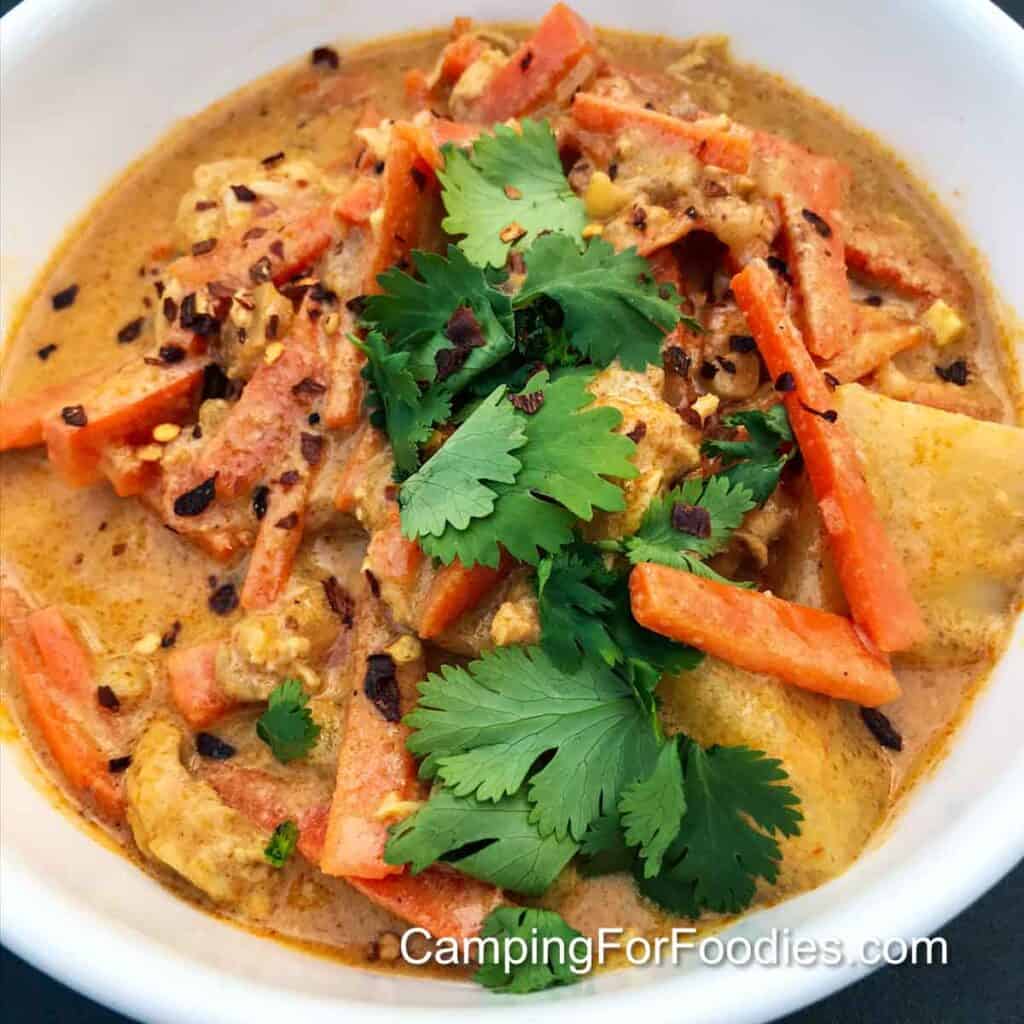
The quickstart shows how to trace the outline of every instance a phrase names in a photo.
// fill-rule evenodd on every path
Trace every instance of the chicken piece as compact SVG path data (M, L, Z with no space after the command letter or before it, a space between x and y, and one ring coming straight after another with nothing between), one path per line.
M734 535L734 539L743 546L760 569L764 569L768 565L769 549L783 534L794 517L796 509L794 500L780 489L770 496L764 505L749 512L745 517L741 526Z
M638 447L634 460L639 476L621 483L627 507L618 513L597 513L591 523L584 526L588 539L617 538L635 533L650 502L683 474L700 464L699 433L685 424L679 416L662 398L665 371L649 366L645 372L625 371L616 363L597 375L588 387L595 398L594 407L608 406L619 410L624 417L616 432L632 437Z
M158 718L151 722L137 744L125 780L127 819L140 850L148 857L162 863L193 884L217 904L261 919L269 914L274 897L275 877L263 854L270 835L223 803L211 786L190 776L179 757L184 734L170 722Z
M449 98L449 109L453 118L458 121L473 119L474 104L486 89L495 75L507 62L507 55L495 48L487 48L463 73L454 86Z
M490 628L491 640L495 646L534 644L539 641L540 635L539 606L532 587L523 580L518 580L515 586L493 615Z

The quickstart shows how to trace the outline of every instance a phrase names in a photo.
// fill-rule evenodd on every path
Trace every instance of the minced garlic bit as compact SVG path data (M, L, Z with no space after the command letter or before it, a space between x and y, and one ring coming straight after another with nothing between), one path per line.
M148 462L155 462L160 461L163 455L163 448L158 444L150 444L142 447L137 450L138 457L141 461Z
M151 632L144 636L134 644L133 649L134 653L142 655L152 655L160 648L161 642L161 637L159 633Z
M720 403L719 396L710 393L702 395L693 402L691 407L701 418L702 422L717 411Z
M504 243L513 243L517 241L526 234L526 229L521 226L518 222L513 221L505 227L499 233L499 238Z
M583 197L587 215L593 219L603 220L613 216L630 200L630 193L624 188L614 183L605 172L595 171L592 175Z
M922 316L922 321L932 334L935 342L940 347L944 347L961 339L966 329L966 325L958 313L943 300L938 298Z
M369 214L368 222L373 232L378 235L383 223L384 215L383 207L378 207Z
M401 799L396 792L390 791L383 799L374 813L374 818L378 820L397 820L410 816L423 806L423 801Z
M416 637L409 635L403 635L385 650L398 665L407 664L416 660L422 656L422 645Z
M272 365L280 358L284 351L284 345L280 342L273 342L266 347L264 354L264 360L267 365Z
M329 335L336 333L340 327L341 319L339 313L333 312L323 318L322 325L324 332Z
M168 422L157 425L152 432L152 436L154 441L162 443L167 443L172 441L181 433L181 427L177 424Z
M587 239L599 236L603 234L604 229L603 225L596 223L590 223L585 226L582 231L582 238Z

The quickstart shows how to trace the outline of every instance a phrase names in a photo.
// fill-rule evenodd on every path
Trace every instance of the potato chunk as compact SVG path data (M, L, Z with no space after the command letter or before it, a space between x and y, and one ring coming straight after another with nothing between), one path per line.
M765 675L750 673L709 657L694 671L664 680L659 689L667 732L683 731L701 744L746 745L780 759L800 800L803 818L801 835L781 841L783 857L776 887L761 886L762 896L782 897L813 888L846 869L858 855L883 816L890 787L890 768L883 753L852 705L803 690Z
M256 917L265 917L271 909L275 880L273 873L263 854L270 836L223 802L210 785L192 777L181 763L180 748L184 734L175 726L162 718L151 722L137 744L125 780L127 819L142 854L167 866L193 884L219 905Z

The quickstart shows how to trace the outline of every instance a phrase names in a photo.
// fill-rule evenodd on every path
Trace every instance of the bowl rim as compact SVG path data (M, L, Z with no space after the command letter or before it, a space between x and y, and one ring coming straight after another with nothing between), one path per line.
M51 976L107 1006L144 1021L178 1021L184 992L207 986L220 994L215 1004L202 1006L208 1024L232 1024L244 1018L262 1020L283 1012L300 1013L312 1021L326 1021L346 1007L365 1022L392 1021L396 1009L370 1002L299 994L202 965L156 943L78 903L58 902L43 877L16 851L4 843L0 860L0 939L12 952ZM815 932L825 935L855 933L860 919L869 918L876 934L904 938L927 935L972 903L1024 858L1024 818L1004 813L1015 805L1024 776L1024 746L998 781L949 826L940 847L915 852L866 888L856 901L839 902L831 911L815 916ZM850 964L835 972L817 970L794 974L794 968L728 967L687 978L687 984L715 992L713 999L696 998L692 1024L707 1020L754 1024L800 1008L868 975L873 968ZM585 1005L597 1024L618 1024L624 1011L635 1010L640 996L656 1022L676 1017L672 976L663 970L662 977L639 990L628 986L606 993L590 982L559 992L507 1000L489 996L482 1005L403 1007L402 1011L416 1024L447 1024L453 1020L474 1020L484 1012L526 1010L539 1021L553 1021L566 1012L567 993L574 1006ZM952 18L971 21L976 37L1024 70L1024 30L988 0L932 0ZM35 23L61 6L61 0L25 0L0 20L5 52L14 52L30 44ZM1019 617L1007 649L957 731L962 734L1000 678L1024 670L1024 617ZM937 894L926 907L891 897L905 887ZM84 958L78 936L85 934L108 955ZM920 786L933 786L958 747L955 739L941 764ZM978 844L979 827L996 819L1003 829ZM949 872L950 863L970 864L970 870ZM431 985L449 986L460 983L430 981Z

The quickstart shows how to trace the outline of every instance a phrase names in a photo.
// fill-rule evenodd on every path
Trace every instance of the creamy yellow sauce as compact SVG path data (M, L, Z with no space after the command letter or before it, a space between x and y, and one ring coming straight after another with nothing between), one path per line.
M344 52L340 71L325 75L305 62L274 72L178 126L101 197L45 269L5 343L1 398L18 397L100 366L113 366L151 337L159 263L171 246L178 200L191 186L195 165L231 157L262 157L280 150L327 166L351 160L356 148L351 133L367 99L392 116L409 113L401 76L410 67L430 67L447 36L440 32L381 41ZM223 635L230 623L209 614L209 574L239 581L238 569L225 569L170 533L137 502L118 500L105 485L77 491L61 483L50 470L41 449L5 454L0 461L4 509L0 531L3 573L40 605L60 604L97 654L124 652L144 636L181 622L180 643L191 645ZM877 140L773 74L727 61L715 52L703 70L690 75L689 88L696 101L712 110L724 109L745 124L778 132L844 161L854 171L850 208L892 211L914 226L920 245L968 273L974 290L966 340L956 346L956 355L968 355L1012 419L1012 401L1005 329L973 253L932 194ZM327 877L297 858L286 869L290 884L272 920L272 931L361 964L371 941L383 931L401 931L402 924L358 895L341 880ZM909 782L940 754L998 650L983 662L942 669L897 666L906 694L898 708L906 745L902 755L879 754L890 777L890 803L871 812L876 829ZM585 933L606 925L652 930L666 926L666 917L639 899L628 879L616 876L582 881L570 869L544 900ZM668 67L690 48L683 42L608 32L602 41L620 62L654 70ZM167 701L158 666L157 682L150 700L131 712L140 722ZM73 282L80 288L74 306L55 313L50 297ZM118 329L141 315L145 320L142 336L125 347L117 342ZM5 678L6 707L25 724L16 684ZM140 863L190 899L203 900L168 872ZM252 731L252 716L238 715L223 735ZM50 770L46 748L25 727L35 755ZM819 878L846 866L859 850L859 841ZM128 833L112 834L126 854L136 856ZM0 719L0 736L13 733L5 711ZM44 362L36 352L51 343L58 346Z

